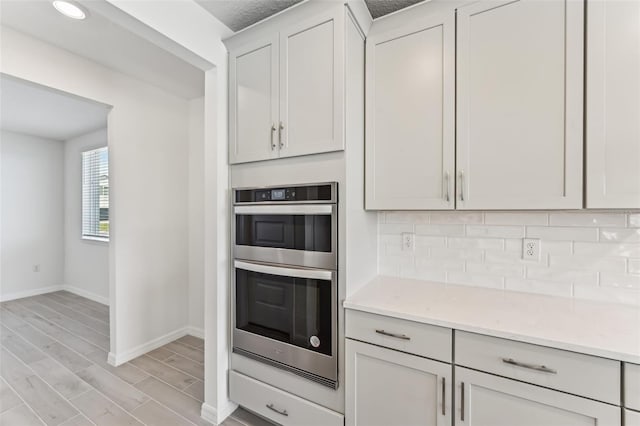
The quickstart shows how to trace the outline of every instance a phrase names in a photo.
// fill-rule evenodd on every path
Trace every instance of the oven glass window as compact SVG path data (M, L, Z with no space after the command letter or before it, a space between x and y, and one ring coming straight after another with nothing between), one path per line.
M236 244L249 246L275 248L322 252L331 252L331 246L332 224L330 215L236 215Z
M254 272L236 268L236 328L303 348L328 355L332 353L331 324L332 307L331 294L332 281L288 277Z

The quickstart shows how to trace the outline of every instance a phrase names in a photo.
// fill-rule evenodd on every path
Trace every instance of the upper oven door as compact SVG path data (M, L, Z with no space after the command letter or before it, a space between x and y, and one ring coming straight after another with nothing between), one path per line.
M337 270L337 209L335 204L309 204L307 205L242 205L234 207L234 258L239 259L333 270Z

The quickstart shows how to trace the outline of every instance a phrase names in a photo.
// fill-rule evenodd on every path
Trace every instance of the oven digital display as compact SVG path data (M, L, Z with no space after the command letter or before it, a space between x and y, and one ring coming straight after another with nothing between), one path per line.
M285 197L286 193L285 189L273 189L271 192L271 200L285 200Z

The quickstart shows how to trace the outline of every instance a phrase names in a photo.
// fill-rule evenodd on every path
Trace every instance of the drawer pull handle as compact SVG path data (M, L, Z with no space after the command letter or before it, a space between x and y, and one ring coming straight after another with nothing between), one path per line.
M275 408L273 404L267 404L266 407L271 410L279 414L284 416L288 416L286 409L284 410L280 410L276 408Z
M502 358L502 362L508 364L524 368L531 369L537 371L553 374L557 374L557 370L547 367L543 365L538 365L520 362L515 360L511 358Z
M441 407L443 416L446 415L446 380L443 376L441 383L442 383L442 405Z
M404 340L410 340L410 337L403 334L399 334L388 332L384 330L380 329L376 329L375 332L382 335L390 337L392 337Z

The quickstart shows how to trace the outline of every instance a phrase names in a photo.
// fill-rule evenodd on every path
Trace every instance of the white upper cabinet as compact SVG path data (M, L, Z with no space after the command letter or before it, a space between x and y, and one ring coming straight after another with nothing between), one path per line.
M584 2L573 0L516 0L512 1L481 1L459 8L457 18L457 209L570 209L582 207L583 119L583 54Z
M340 7L333 8L331 13L318 14L283 26L274 24L271 32L262 28L257 29L254 37L243 35L243 39L253 39L243 45L230 48L229 79L229 116L230 164L342 150L344 146L343 126L344 120L344 10Z
M586 207L591 208L640 208L640 2L631 0L588 0L587 55L586 156L587 178Z
M280 60L281 102L280 109L282 128L282 139L281 156L294 156L339 150L343 149L342 125L343 103L340 98L342 91L341 71L343 67L342 36L343 30L332 16L318 17L290 28L280 34L281 51Z
M278 41L276 37L271 39L249 45L230 54L229 65L230 80L234 83L230 86L229 96L230 116L230 163L237 163L253 161L277 157L278 153L277 129L278 123Z
M452 8L449 12L426 17L422 20L399 25L397 29L368 36L366 44L366 209L454 209L455 112L454 107L455 16Z

